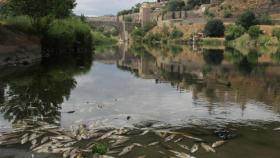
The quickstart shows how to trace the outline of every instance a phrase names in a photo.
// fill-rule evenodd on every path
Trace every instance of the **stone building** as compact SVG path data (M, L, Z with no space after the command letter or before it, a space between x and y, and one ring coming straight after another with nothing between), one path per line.
M151 21L151 8L149 4L147 3L143 3L141 7L140 6L139 17L140 21L142 26L143 26Z

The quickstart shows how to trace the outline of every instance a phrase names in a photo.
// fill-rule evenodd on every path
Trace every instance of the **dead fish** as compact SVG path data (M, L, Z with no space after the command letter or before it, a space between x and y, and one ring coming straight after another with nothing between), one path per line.
M69 150L64 151L63 156L63 158L68 158L70 155L71 149L67 149Z
M56 137L51 137L51 139L62 140L74 140L70 137L66 136L54 136Z
M143 156L139 156L136 158L146 158L146 155L141 155Z
M48 135L47 137L45 137L41 140L41 144L43 144L49 140L49 139Z
M187 150L191 150L190 149L188 146L180 144L177 144L182 148Z
M137 146L142 146L142 145L135 143L133 143L133 144L124 148L118 155L118 156L122 156L130 152L130 150L131 152L133 148Z
M201 145L205 150L207 152L214 152L215 153L216 152L215 149L208 145L204 143L201 143Z
M160 154L165 155L166 155L166 153L162 151L158 151Z
M26 137L21 140L21 144L25 144L30 140L28 139L30 138Z
M167 137L166 137L164 141L166 142L170 141L175 138L175 135L171 134L173 135L171 135Z
M212 148L216 148L224 144L225 143L227 142L222 140L221 141L217 141L212 144Z
M167 132L159 131L155 131L155 134L162 138L165 138L167 134Z
M183 138L180 138L176 140L173 142L177 143L183 140Z
M148 146L154 146L159 144L159 142L153 142L147 145Z
M190 153L196 153L194 152L198 151L199 146L196 144L194 144L190 151L192 152Z
M115 147L121 144L123 144L129 140L129 138L124 138L119 140L118 140L112 144L112 147Z
M149 130L145 130L144 132L139 135L142 136L143 136L149 133Z
M120 153L120 151L116 150L112 150L106 153L109 154L113 154Z
M42 136L43 134L34 133L32 134L31 135L29 139L29 141L31 141L37 138Z
M192 156L185 153L172 150L168 150L173 153L179 158L196 158Z
M184 135L184 137L191 139L195 141L200 141L198 142L204 141L202 139L195 137L187 135Z
M280 131L280 126L279 128L275 128L274 130L276 131Z
M104 135L97 139L98 140L102 140L107 138L116 133L116 131L114 130L109 132L108 132L104 134Z

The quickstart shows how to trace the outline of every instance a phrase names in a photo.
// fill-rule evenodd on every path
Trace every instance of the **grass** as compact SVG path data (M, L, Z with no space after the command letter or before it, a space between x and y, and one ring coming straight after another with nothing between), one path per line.
M203 38L201 44L204 45L219 46L223 46L225 43L225 39L223 38Z
M91 34L93 38L93 44L96 45L108 45L117 43L117 40L110 37L105 36L102 32L94 31L92 31Z
M26 16L17 16L15 17L11 17L3 18L1 19L1 23L11 29L22 32L27 33L35 33L35 30L32 24L31 19Z

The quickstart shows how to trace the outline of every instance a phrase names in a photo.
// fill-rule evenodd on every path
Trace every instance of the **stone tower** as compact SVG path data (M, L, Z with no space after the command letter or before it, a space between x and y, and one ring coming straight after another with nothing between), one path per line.
M147 3L143 3L141 7L140 8L139 16L142 27L143 26L148 23L150 22L151 18L151 8L149 4Z

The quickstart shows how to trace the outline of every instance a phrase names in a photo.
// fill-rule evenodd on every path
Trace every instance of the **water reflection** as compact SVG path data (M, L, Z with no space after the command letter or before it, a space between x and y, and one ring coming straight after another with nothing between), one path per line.
M90 70L92 62L92 54L78 54L74 55L60 55L42 59L40 64L35 65L23 72L15 76L15 74L1 78L1 99L0 110L4 117L12 123L17 123L17 122L25 119L43 121L51 123L59 123L61 118L61 105L64 101L69 99L71 92L76 86L77 83L73 76L75 76L84 74Z

